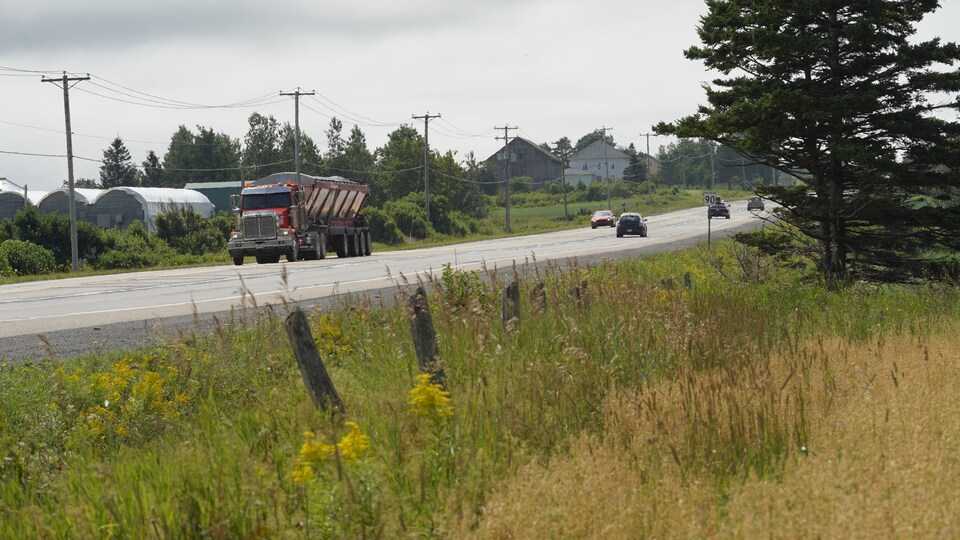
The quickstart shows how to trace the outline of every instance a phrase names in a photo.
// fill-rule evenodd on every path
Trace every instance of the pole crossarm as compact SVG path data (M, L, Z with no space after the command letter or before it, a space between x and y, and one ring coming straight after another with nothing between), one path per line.
M300 147L299 109L299 100L300 96L310 96L315 95L315 91L303 92L299 87L293 92L280 92L279 96L293 96L295 99L295 172L298 186L301 184L301 170Z

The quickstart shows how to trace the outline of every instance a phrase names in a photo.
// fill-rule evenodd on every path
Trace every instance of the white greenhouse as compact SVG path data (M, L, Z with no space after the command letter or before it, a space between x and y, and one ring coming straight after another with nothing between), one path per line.
M55 213L69 216L69 188L61 188L56 190L49 192L39 200L37 204L38 210L42 213ZM88 213L94 200L105 191L101 189L75 188L74 191L76 215L79 221L89 220Z
M138 187L117 187L106 190L97 196L87 214L88 220L101 227L127 228L135 220L141 221L150 232L156 231L155 220L157 215L173 211L191 210L206 218L212 217L215 212L214 206L207 197L197 191L185 189Z

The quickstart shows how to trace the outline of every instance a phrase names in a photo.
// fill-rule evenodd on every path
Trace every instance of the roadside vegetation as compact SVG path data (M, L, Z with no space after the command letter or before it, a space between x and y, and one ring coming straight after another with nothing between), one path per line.
M445 390L418 375L405 305L413 284L397 275L396 301L377 303L352 299L309 316L316 345L346 406L345 423L317 410L305 390L281 323L292 304L237 311L208 335L196 335L148 349L0 367L0 537L279 537L310 538L797 537L956 536L960 529L960 420L954 400L960 390L958 289L949 285L879 286L860 282L828 291L802 258L785 265L731 240L691 250L587 267L542 265L516 276L522 286L521 322L510 332L500 322L500 297L506 285L502 272L445 270L427 289L446 376ZM543 281L546 310L535 311L529 292Z

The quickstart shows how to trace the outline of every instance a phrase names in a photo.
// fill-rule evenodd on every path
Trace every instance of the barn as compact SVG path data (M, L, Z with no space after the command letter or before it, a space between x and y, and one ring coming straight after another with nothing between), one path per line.
M205 218L213 217L215 210L214 206L207 197L195 190L183 189L143 187L115 187L104 191L98 196L88 214L88 219L100 227L115 227L124 229L137 220L141 221L150 232L156 231L155 219L158 214L187 209L196 212Z

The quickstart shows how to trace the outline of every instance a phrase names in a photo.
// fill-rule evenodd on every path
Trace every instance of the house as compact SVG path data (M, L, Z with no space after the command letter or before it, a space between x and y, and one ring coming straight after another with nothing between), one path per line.
M507 171L509 167L509 178L524 176L531 177L534 182L534 187L541 187L546 183L560 179L563 174L563 167L561 159L531 141L520 137L515 137L506 145L484 161L495 164L496 175L497 181L503 181L507 176Z
M601 140L598 140L570 156L570 168L594 175L604 182L607 178L623 178L623 174L630 161L630 156Z

